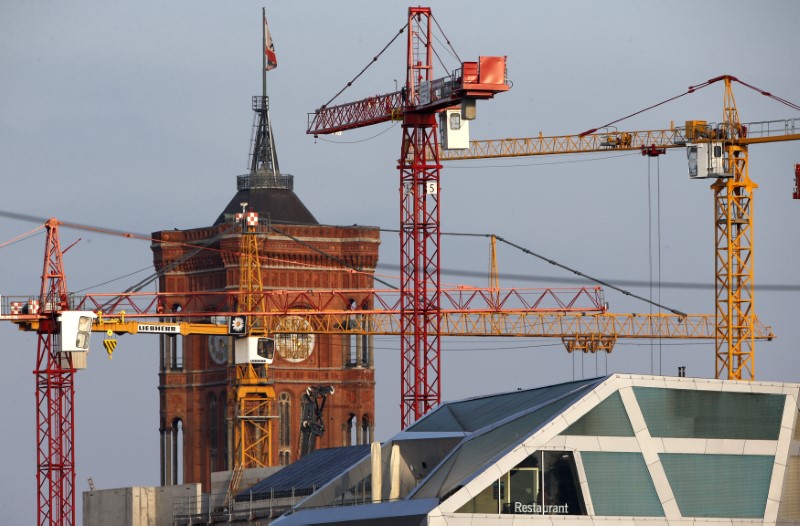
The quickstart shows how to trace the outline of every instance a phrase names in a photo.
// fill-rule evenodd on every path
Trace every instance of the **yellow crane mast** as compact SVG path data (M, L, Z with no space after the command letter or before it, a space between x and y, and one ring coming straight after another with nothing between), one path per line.
M443 149L438 156L443 161L597 152L613 150L620 151L640 150L643 155L658 155L668 148L687 148L690 177L699 179L716 178L711 187L714 195L715 217L715 302L714 328L716 378L755 379L754 349L758 325L754 310L753 241L753 225L752 208L753 192L758 186L750 178L748 172L748 145L753 144L800 140L800 118L746 123L741 123L732 88L735 77L727 75L709 80L702 87L723 80L725 87L722 122L716 128L705 121L687 121L685 126L659 130L627 131L607 130L599 133L595 130L577 135L547 136L470 141L467 149ZM779 99L793 108L798 106Z
M267 323L263 314L266 310L258 249L258 213L247 211L247 203L242 203L243 212L236 215L242 226L240 246L239 314L232 317L229 326L230 333L241 331L242 336L235 339L235 363L230 390L234 404L232 417L234 430L233 437L234 473L240 473L242 469L272 466L271 438L274 402L276 398L269 370L274 354L274 341L267 337ZM232 491L236 489L233 483L234 475L232 482Z

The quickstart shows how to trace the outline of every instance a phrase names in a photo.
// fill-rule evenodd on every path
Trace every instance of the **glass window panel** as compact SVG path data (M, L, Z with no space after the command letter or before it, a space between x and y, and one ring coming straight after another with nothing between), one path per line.
M566 451L537 451L505 474L458 510L458 513L489 513L535 515L585 515L585 511L573 455Z
M539 409L503 424L483 434L475 436L459 445L452 455L417 489L412 498L425 498L442 497L449 494L465 480L470 478L512 447L526 439L542 425L573 402L575 398L584 393L574 393Z
M623 436L628 437L635 436L619 392L615 392L566 429L561 435L602 436Z
M508 498L506 506L503 510L504 513L521 513L521 508L526 507L531 508L539 492L539 470L536 468L514 468L506 475L508 482Z
M469 501L456 512L458 513L489 513L493 514L498 513L501 497L504 499L504 481L494 481L496 482L483 490L475 497Z
M777 440L784 406L785 395L750 393L718 392L641 387L634 387L634 392L652 437L741 439Z
M476 398L447 404L439 408L408 428L409 432L477 431L519 413L523 408L533 408L541 404L551 403L564 396L583 395L593 386L600 383L603 379L587 379L541 388Z
M542 495L538 502L545 507L543 514L557 514L582 515L586 514L583 498L580 488L579 479L573 453L569 451L544 451L542 481L541 485Z
M590 491L595 514L601 516L652 516L663 517L664 513L645 462L641 453L615 452L582 452L581 455Z
M682 515L686 517L763 518L774 461L774 456L736 455L670 454L663 453L659 455Z

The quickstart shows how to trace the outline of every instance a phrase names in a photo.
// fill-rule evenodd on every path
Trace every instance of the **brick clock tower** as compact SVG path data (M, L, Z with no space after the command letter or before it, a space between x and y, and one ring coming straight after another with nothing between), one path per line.
M293 192L293 176L279 174L273 143L266 97L253 97L256 120L250 174L237 177L237 193L211 227L155 232L152 248L155 268L160 272L159 291L164 293L237 291L239 287L239 247L241 231L234 219L245 201L250 211L257 211L265 233L259 235L259 251L264 289L294 290L329 289L372 289L380 239L378 228L322 226ZM160 341L160 437L162 485L197 482L210 489L210 472L232 470L233 466L234 401L229 399L229 388L234 369L232 336L182 336L162 335ZM288 465L299 458L301 443L301 420L308 398L303 396L310 386L332 386L335 392L327 397L323 418L325 432L317 442L317 449L367 443L374 441L374 363L371 337L325 334L302 336L303 353L285 348L277 337L275 359L269 370L274 386L271 456L275 465ZM331 309L347 310L346 299L341 299L342 305L330 305ZM179 310L180 304L166 306L167 310Z

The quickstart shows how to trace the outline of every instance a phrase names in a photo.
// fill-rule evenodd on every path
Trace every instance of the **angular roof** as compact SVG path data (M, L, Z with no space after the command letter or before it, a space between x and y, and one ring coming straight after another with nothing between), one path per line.
M247 497L251 494L266 494L284 492L292 492L296 495L308 495L315 489L324 485L343 471L369 454L370 445L361 445L357 446L323 449L317 450L284 468L237 495L237 499Z
M284 188L250 188L239 190L231 200L216 220L215 225L229 221L238 213L242 211L241 203L246 202L250 211L258 212L260 218L278 223L293 224L318 224L317 220L302 202L293 190Z
M470 479L472 474L495 461L530 436L601 382L604 378L592 378L540 388L475 398L446 404L430 414L408 429L407 436L418 431L431 431L438 428L442 431L457 431L453 427L454 422L468 434L433 473L415 489L410 498L416 499L443 498Z
M800 452L796 445L800 437L800 385L790 384L613 374L609 376L446 403L352 465L293 508L293 513L280 518L275 526L310 524L412 524L424 514L429 525L446 516L474 526L509 521L541 519L550 524L549 515L565 514L590 520L626 517L649 517L690 524L698 517L749 520L751 524L774 524L779 517L800 520L800 510L792 489L800 478ZM524 502L506 500L513 490L505 484L517 484L530 495L546 495L542 489L553 476L568 477L547 496L547 512L524 511ZM512 475L535 469L541 470L541 487L528 475ZM568 481L575 490L571 495L560 493ZM741 484L741 473L747 473L747 484Z
M476 397L458 401L445 403L408 428L405 432L473 432L499 423L514 415L518 415L536 408L540 408L560 399L566 394L578 392L599 382L603 378L591 378L544 387Z

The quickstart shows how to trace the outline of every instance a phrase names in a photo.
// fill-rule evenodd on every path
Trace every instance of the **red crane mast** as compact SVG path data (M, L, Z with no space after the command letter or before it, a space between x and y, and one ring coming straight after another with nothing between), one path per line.
M403 428L426 413L440 402L440 335L441 323L440 292L440 166L436 114L448 108L461 107L462 118L469 121L475 117L475 100L489 98L510 88L506 75L505 57L480 57L479 62L464 62L458 70L443 78L433 79L432 10L426 7L411 7L408 12L406 81L404 88L399 91L337 106L322 107L309 116L308 134L327 134L393 120L402 120L402 143L398 165L400 176L401 330L401 424ZM428 152L436 152L430 158Z
M38 515L37 524L73 524L75 511L75 471L74 434L75 420L73 409L75 393L74 384L74 372L71 354L62 352L62 342L59 336L59 324L58 317L61 311L66 310L67 290L58 231L58 220L50 219L46 224L46 245L39 305L33 304L30 309L44 316L37 332L37 364L34 373L36 380L37 478L37 503Z

